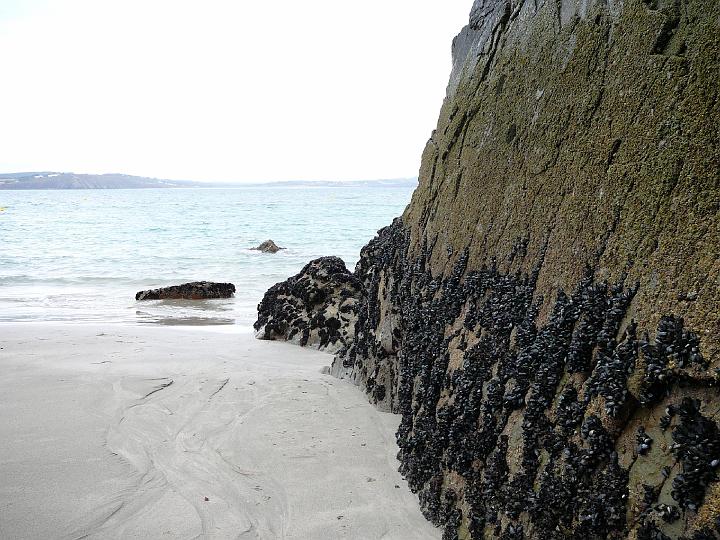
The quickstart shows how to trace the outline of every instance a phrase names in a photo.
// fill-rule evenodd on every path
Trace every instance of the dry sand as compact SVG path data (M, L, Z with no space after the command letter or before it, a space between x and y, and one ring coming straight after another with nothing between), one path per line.
M331 356L281 343L256 341L250 335L204 329L30 324L0 325L0 535L1 539L100 538L177 538L420 539L440 537L440 532L422 518L416 499L398 473L394 435L399 418L375 410L357 388L320 372L331 360Z

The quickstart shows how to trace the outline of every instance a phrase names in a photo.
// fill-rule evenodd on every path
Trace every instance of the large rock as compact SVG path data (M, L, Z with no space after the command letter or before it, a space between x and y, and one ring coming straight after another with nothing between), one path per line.
M324 257L315 260L306 265L299 274L269 289L258 307L258 319L254 325L258 339L274 340L281 339L331 352L335 352L346 346L353 336L357 305L360 295L359 283L347 269L343 261L336 257Z
M182 284L180 285L137 292L134 299L139 300L182 299L198 300L203 299L231 298L235 292L235 286L231 283L218 283L203 281Z
M332 371L361 385L374 403L403 415L397 436L401 468L428 518L446 529L446 538L717 538L720 512L720 392L720 131L720 3L714 0L576 1L476 0L467 26L454 42L453 73L437 126L423 154L419 185L406 212L364 248L354 276L363 283L354 340L336 359Z

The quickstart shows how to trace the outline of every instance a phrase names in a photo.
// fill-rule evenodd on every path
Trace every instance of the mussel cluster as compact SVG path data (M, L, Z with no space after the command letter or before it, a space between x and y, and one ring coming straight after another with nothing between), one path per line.
M321 348L331 347L338 349L347 345L352 339L353 335L348 332L349 323L356 320L357 301L360 296L360 283L347 269L343 261L337 257L323 257L310 262L296 275L283 282L276 284L267 291L258 307L258 319L253 325L263 339L282 339L290 341L298 341L301 346L311 345Z
M682 472L673 478L672 487L672 497L677 501L681 508L696 511L703 502L706 489L709 484L718 480L717 472L720 465L720 431L714 422L704 417L700 412L700 404L698 400L686 397L676 409L680 421L672 433L673 444L671 449L682 465Z
M457 253L453 269L443 277L432 276L428 262L435 246L424 244L417 256L409 257L409 235L399 218L364 249L354 275L363 285L354 341L338 357L376 401L403 415L397 435L401 471L419 497L426 517L446 529L445 538L455 538L459 528L470 532L471 537L623 538L635 527L639 538L664 538L663 526L700 507L708 484L715 481L720 453L717 424L701 415L702 404L686 400L668 410L658 427L672 430L673 452L684 468L680 474L666 470L677 506L658 503L659 489L647 485L645 512L634 523L627 523L630 468L620 459L618 442L635 411L667 398L676 383L686 380L688 368L708 368L699 352L699 337L684 327L684 320L671 316L662 317L653 340L625 318L639 284L597 282L590 267L571 295L559 290L549 315L539 324L538 313L544 299L535 297L539 268L528 274L501 272L494 260L476 270L468 270L468 251ZM631 427L633 459L643 459L657 447L644 427ZM518 240L510 257L524 257L526 241ZM629 380L639 379L639 390L630 391ZM388 343L388 320L392 320L392 340Z

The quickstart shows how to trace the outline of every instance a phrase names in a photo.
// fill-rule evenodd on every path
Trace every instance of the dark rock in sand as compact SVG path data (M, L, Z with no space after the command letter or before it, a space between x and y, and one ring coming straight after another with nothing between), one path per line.
M203 281L199 282L194 282L173 286L137 292L135 300L183 299L197 300L204 299L231 298L235 292L235 286L231 283L218 283Z
M258 246L250 249L260 251L264 253L275 253L281 250L287 248L280 247L275 244L273 240L270 239L263 242Z
M347 269L343 261L336 257L324 257L315 260L306 265L299 274L273 286L265 295L258 308L258 321L254 324L258 339L295 341L302 346L308 346L330 351L336 351L348 345L354 334L354 329L360 292L360 284Z

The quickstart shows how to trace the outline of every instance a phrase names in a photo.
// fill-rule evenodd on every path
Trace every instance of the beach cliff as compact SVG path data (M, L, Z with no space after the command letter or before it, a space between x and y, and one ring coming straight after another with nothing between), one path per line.
M380 408L403 415L397 436L401 467L427 518L445 529L445 538L717 538L720 533L720 394L720 100L720 4L714 0L556 0L476 0L467 25L453 42L453 69L438 123L423 153L419 185L407 210L364 248L352 278L360 287L353 310L353 333L335 359L332 373L356 382ZM283 297L266 298L264 305L276 305Z

